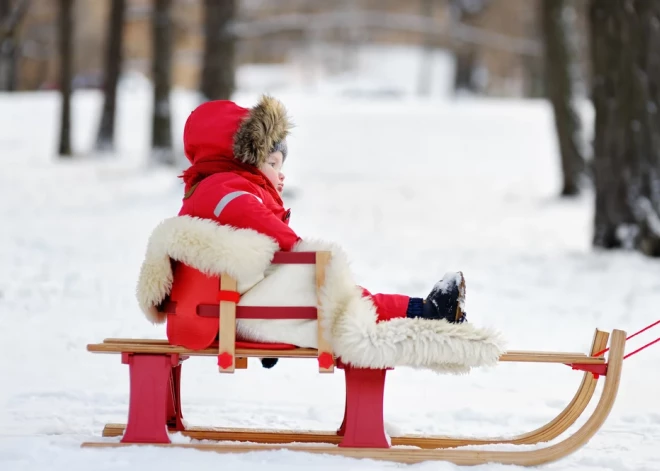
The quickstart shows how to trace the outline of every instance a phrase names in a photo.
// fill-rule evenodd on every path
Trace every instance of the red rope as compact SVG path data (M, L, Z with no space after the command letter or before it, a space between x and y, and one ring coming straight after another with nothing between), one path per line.
M624 359L625 359L641 351L658 342L660 342L660 337L655 340L645 345L630 353L625 355L623 358Z
M626 341L646 331L655 326L660 324L660 320L659 320L645 327L639 331L632 334L626 338ZM660 342L660 338L655 340L624 356L624 359L647 348L655 343ZM598 357L610 350L607 348L599 352L592 356Z

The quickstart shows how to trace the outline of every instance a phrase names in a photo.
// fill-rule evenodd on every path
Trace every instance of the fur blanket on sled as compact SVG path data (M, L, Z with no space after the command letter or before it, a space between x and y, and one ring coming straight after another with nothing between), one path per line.
M295 246L294 251L330 251L332 255L326 273L326 278L317 303L314 265L270 265L278 246L275 240L251 230L219 225L213 221L185 216L178 216L165 220L155 228L149 239L137 286L137 296L141 310L152 323L166 323L166 316L155 309L170 292L172 281L171 259L177 260L210 275L228 274L236 279L241 298L238 304L245 306L317 306L322 316L323 332L337 356L345 362L359 367L378 368L405 366L430 369L438 372L456 374L468 373L472 367L494 366L504 351L504 342L498 332L468 323L452 324L447 321L403 318L376 323L377 315L373 303L363 296L352 275L346 254L336 245L328 242L305 240ZM237 334L247 340L290 343L302 347L317 348L317 320L237 320Z

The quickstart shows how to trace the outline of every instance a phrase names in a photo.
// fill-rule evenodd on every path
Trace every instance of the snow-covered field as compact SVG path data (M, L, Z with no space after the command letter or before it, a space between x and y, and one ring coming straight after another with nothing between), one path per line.
M511 348L587 351L595 328L633 331L660 318L660 263L632 253L596 253L590 248L592 207L590 195L571 201L558 200L558 159L548 107L542 102L499 101L371 102L285 95L297 127L290 141L286 203L293 208L292 225L302 236L327 238L341 243L352 256L356 277L371 290L423 296L445 271L463 269L468 281L467 305L470 322L498 327L508 339ZM107 337L164 337L164 329L151 326L138 311L133 292L147 237L157 222L178 212L181 190L176 171L144 167L149 139L149 105L140 95L121 95L117 157L95 160L87 155L94 138L100 99L96 93L77 94L74 103L74 146L79 158L72 161L56 161L58 98L53 94L0 95L0 347L4 353L0 368L0 470L168 470L394 469L403 466L390 463L284 452L225 455L144 447L113 450L79 449L80 442L98 439L105 422L125 422L127 411L128 371L117 356L92 355L84 346ZM580 374L560 365L504 364L460 378L400 368L388 375L385 412L390 432L487 436L510 435L534 429L556 415L569 402L580 380ZM256 426L270 428L335 429L343 411L343 375L317 375L314 362L282 361L271 371L256 364L230 378L216 373L213 359L195 360L184 365L184 415L194 425ZM556 470L657 470L660 457L660 379L657 373L660 347L654 347L625 361L620 395L606 424L587 446L565 459L542 468ZM179 148L182 125L194 102L190 95L175 93L175 134ZM410 468L422 470L451 470L460 468L449 463L423 463ZM657 331L636 338L629 350L658 336ZM514 467L486 465L474 469L508 470ZM254 97L239 97L248 106Z

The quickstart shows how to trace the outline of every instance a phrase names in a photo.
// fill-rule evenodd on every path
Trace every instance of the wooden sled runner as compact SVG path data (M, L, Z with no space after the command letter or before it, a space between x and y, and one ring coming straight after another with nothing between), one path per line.
M572 401L555 419L537 429L518 436L498 438L459 438L420 435L392 437L389 445L385 434L383 419L383 398L386 370L355 368L337 359L319 333L319 349L269 349L267 344L260 348L240 348L235 339L235 318L284 318L281 308L240 308L233 299L219 302L220 335L217 349L191 350L171 345L165 340L127 339L107 339L99 344L90 344L87 348L90 352L121 354L122 362L129 365L130 381L128 424L107 424L102 432L104 437L122 437L120 442L84 442L83 447L118 447L142 444L161 446L191 448L222 453L232 453L280 449L411 463L427 461L447 461L462 465L473 465L492 462L530 466L551 462L571 454L588 442L604 423L613 405L618 389L626 340L626 332L614 330L611 335L597 330L589 353L509 351L500 357L500 361L563 364L584 372L582 381ZM247 367L247 357L317 359L320 373L333 373L336 367L344 370L346 383L346 404L343 422L337 431L321 432L248 430L244 429L184 427L180 391L183 360L200 356L218 356L219 372L230 373ZM580 429L562 441L544 448L518 451L499 451L459 449L467 445L510 444L536 444L551 441L566 431L581 416L595 393L596 384L600 376L606 377L601 397L592 414ZM316 263L317 287L322 285L329 253L277 253L274 263ZM171 443L167 432L179 432L193 440L208 440L233 443ZM233 279L222 276L220 291L235 291L236 285ZM607 360L602 354L609 340L610 346Z

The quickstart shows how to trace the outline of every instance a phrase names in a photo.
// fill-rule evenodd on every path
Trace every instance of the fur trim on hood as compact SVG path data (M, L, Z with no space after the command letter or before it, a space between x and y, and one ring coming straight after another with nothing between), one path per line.
M257 104L250 111L248 115L241 124L234 137L234 157L241 162L259 167L263 163L265 163L268 156L275 147L286 139L293 125L288 117L286 108L279 100L269 96L263 96Z

